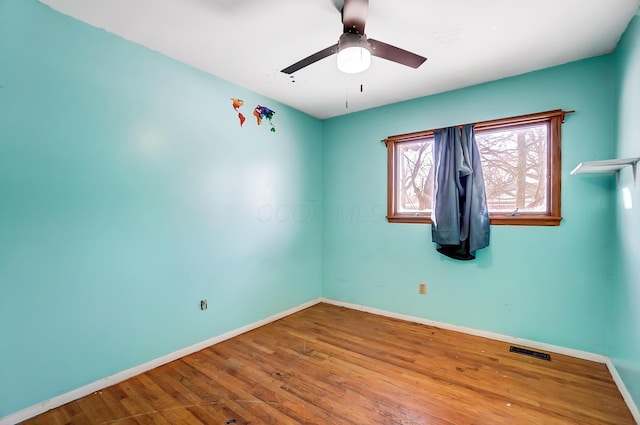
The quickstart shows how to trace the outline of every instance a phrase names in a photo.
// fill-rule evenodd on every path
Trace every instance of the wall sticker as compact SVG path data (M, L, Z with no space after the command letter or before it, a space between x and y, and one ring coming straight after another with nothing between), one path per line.
M269 123L271 127L270 132L275 132L276 131L272 121L273 116L275 112L268 108L263 106L258 105L254 110L253 114L257 119L257 125L261 125L263 119L266 119Z
M233 108L238 114L239 121L241 126L243 125L246 119L245 116L238 110L244 105L244 101L240 99L235 98L231 98L231 99L233 103Z
M275 133L276 131L275 127L272 120L276 112L265 106L257 105L254 110L252 114L256 117L257 125L261 125L264 120L268 120L270 127L270 131ZM229 98L232 102L233 109L237 112L241 128L246 120L246 118L240 110L244 105L244 100L237 98Z

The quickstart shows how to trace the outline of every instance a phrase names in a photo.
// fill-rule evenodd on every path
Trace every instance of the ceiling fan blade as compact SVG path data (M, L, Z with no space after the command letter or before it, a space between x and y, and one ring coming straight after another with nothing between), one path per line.
M414 68L417 68L426 61L426 58L408 51L373 39L368 39L371 47L371 54L374 56L389 60L401 64Z
M336 45L331 46L309 56L284 69L280 71L287 74L291 74L299 70L320 60L337 53L338 47L337 43Z
M342 12L343 32L348 33L365 34L365 25L368 13L368 0L345 0Z

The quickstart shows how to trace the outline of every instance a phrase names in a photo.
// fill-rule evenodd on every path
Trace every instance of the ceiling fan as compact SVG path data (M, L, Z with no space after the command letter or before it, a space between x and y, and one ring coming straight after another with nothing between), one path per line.
M338 69L347 73L356 73L364 71L369 67L372 55L414 68L418 68L427 58L408 51L380 41L368 38L364 32L368 10L368 0L344 0L344 5L341 12L343 25L343 33L340 37L338 43L311 55L281 70L282 73L291 74L322 59L337 53L337 59Z

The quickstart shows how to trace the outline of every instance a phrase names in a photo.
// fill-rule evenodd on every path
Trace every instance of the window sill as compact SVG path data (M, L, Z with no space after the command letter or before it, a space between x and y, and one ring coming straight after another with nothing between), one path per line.
M526 214L512 216L510 215L501 215L495 214L490 216L490 224L495 225L533 226L559 226L562 219L562 217L554 217L547 215L540 215ZM431 224L431 216L400 215L394 216L387 216L387 222L391 223Z

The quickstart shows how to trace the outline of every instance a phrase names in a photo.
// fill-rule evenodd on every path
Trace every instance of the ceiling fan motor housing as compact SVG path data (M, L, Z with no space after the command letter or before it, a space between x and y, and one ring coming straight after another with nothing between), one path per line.
M370 51L370 45L365 34L349 33L343 33L340 37L338 43L338 52L344 49L351 47L356 47L363 48Z

